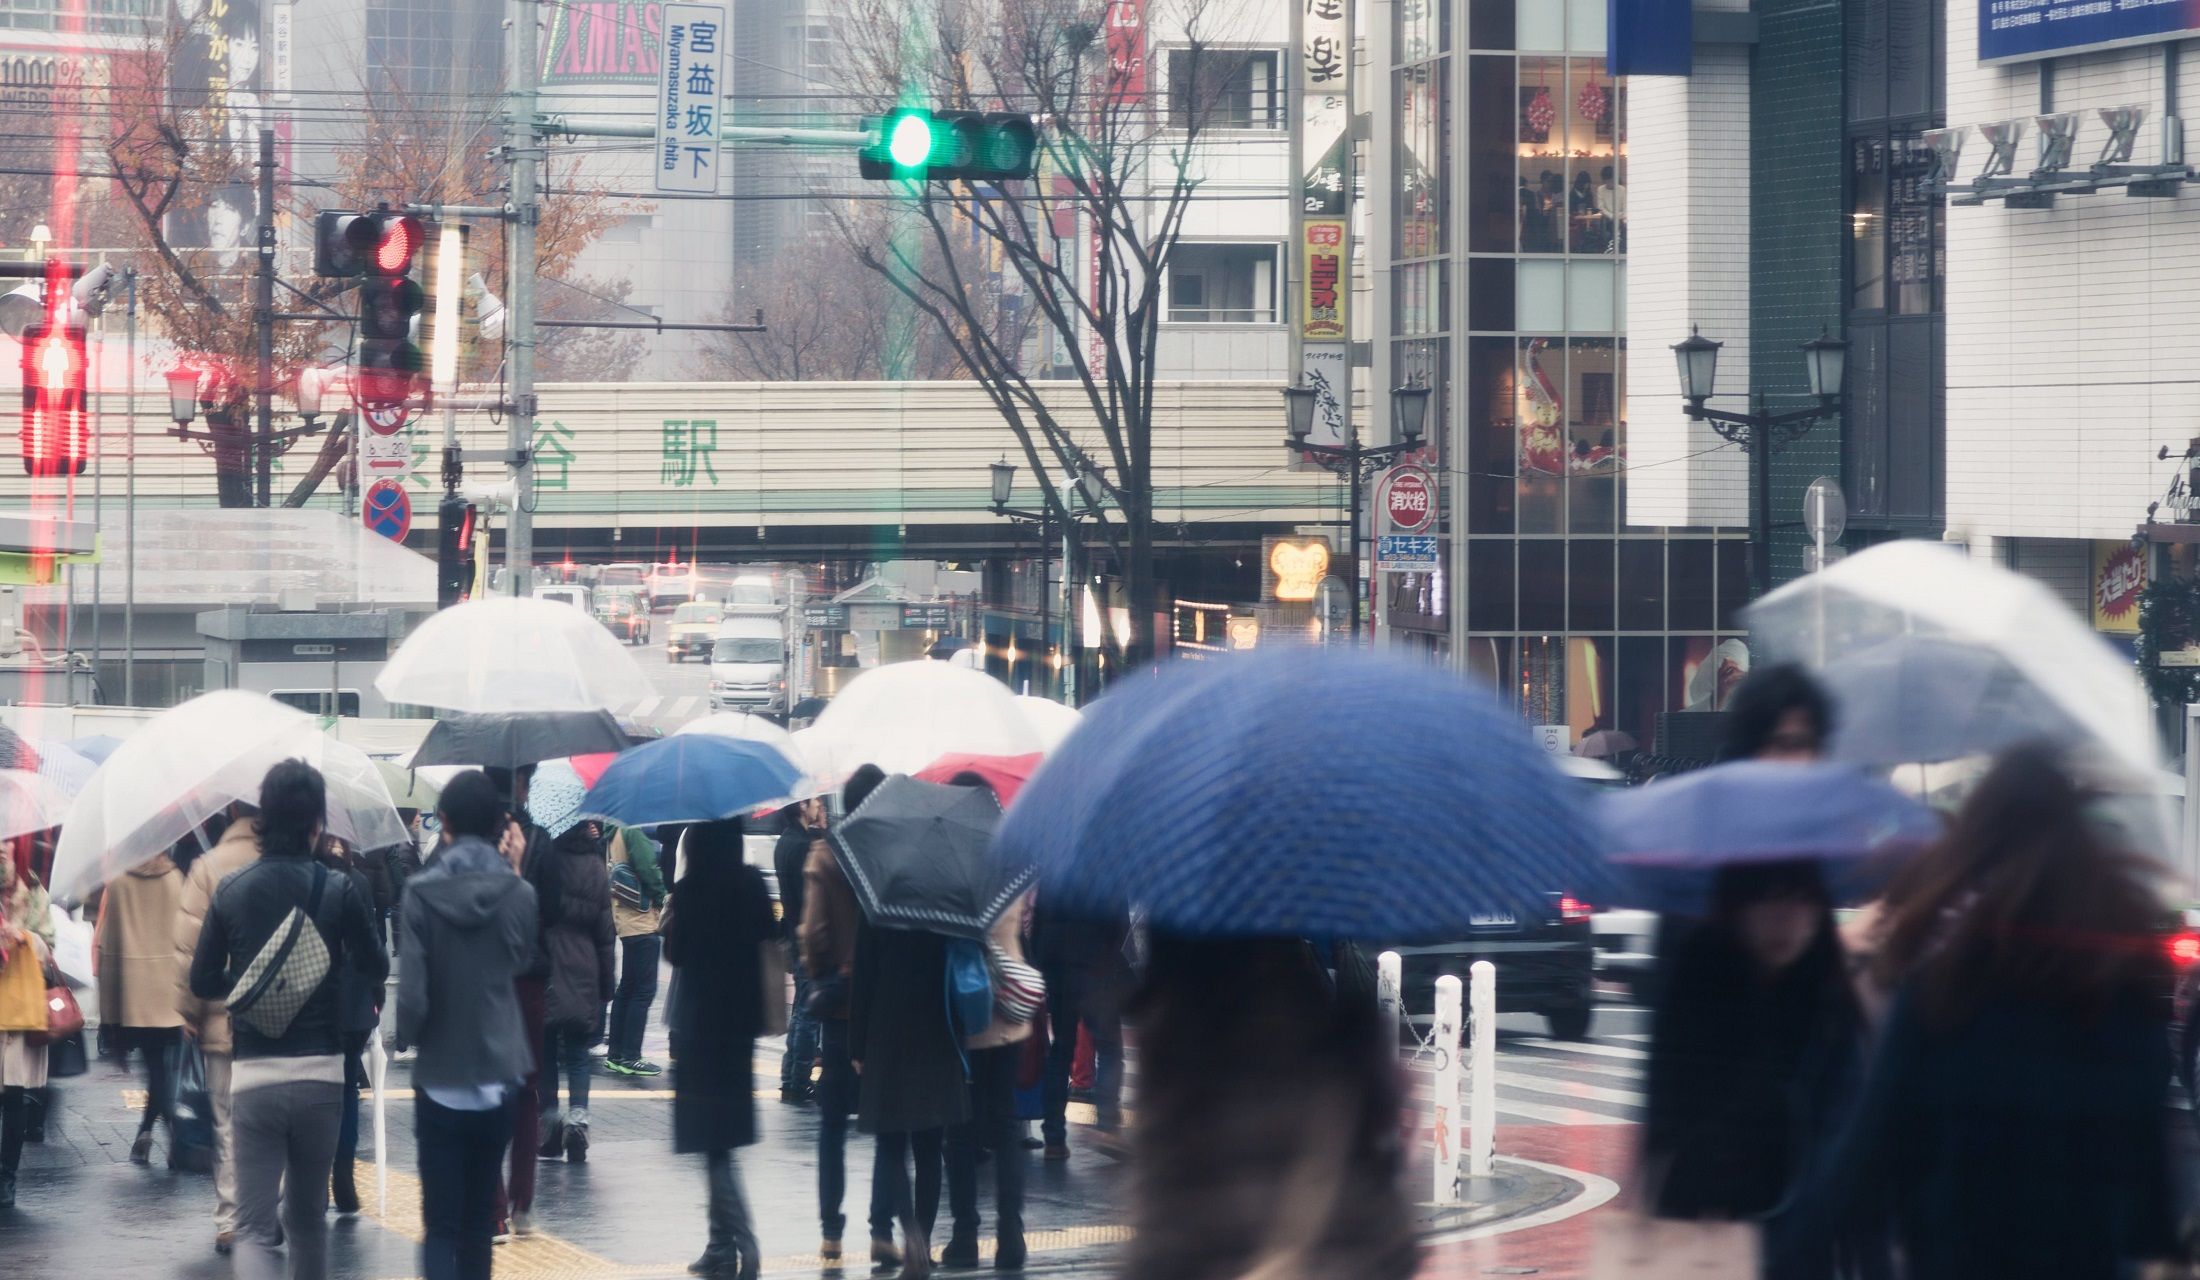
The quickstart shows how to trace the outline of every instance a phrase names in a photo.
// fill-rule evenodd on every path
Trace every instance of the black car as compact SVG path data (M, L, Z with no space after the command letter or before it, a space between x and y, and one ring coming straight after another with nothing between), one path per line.
M1555 1038L1577 1040L1587 1036L1593 1011L1593 946L1591 930L1592 906L1562 892L1552 892L1542 910L1525 919L1508 914L1477 915L1469 923L1469 933L1460 939L1416 946L1392 946L1402 959L1402 995L1407 1016L1422 1025L1433 1015L1435 980L1448 974L1467 984L1472 963L1489 959L1496 968L1497 1011L1542 1014Z

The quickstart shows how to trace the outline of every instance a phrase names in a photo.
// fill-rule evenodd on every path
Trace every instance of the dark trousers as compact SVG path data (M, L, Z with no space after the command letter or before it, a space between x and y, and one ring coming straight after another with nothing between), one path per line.
M706 1163L708 1186L708 1241L703 1257L712 1267L736 1268L741 1275L754 1276L761 1262L759 1245L743 1194L735 1154L731 1149L707 1152Z
M945 1153L947 1186L955 1239L976 1241L982 1228L978 1207L978 1152L981 1146L994 1152L997 1237L1003 1241L1020 1240L1023 1226L1024 1160L1014 1115L1014 1090L1024 1046L1015 1044L969 1052L973 1119L947 1130Z
M454 1110L437 1104L423 1092L416 1091L416 1131L424 1238L422 1247L424 1280L488 1280L492 1272L493 1237L499 1212L499 1177L506 1147L515 1132L512 1104L481 1111Z
M351 1166L355 1163L359 1137L360 1090L367 1087L369 1082L364 1063L365 1040L369 1032L346 1033L345 1084L341 1105L342 1109L335 1162L339 1182L348 1179Z
M138 1134L150 1133L157 1120L166 1120L173 1136L174 1118L171 1110L174 1100L171 1054L182 1036L180 1028L142 1028L116 1027L115 1045L120 1052L138 1051L144 1058L148 1084L147 1101L140 1118Z
M930 1236L937 1215L942 1181L942 1152L945 1131L940 1128L920 1131L877 1134L877 1160L885 1171L886 1187L894 1217L902 1223L905 1253L923 1249L929 1257ZM912 1190L909 1165L913 1157L915 1181Z
M13 1176L18 1170L26 1127L26 1089L8 1087L0 1090L0 1176Z
M620 939L621 957L619 979L609 1018L608 1060L615 1062L633 1062L641 1059L648 1016L658 988L662 938L654 933Z
M818 1102L820 1113L818 1168L821 1232L825 1238L840 1240L844 1232L845 1154L849 1117L856 1105L858 1079L850 1061L848 1025L846 1019L819 1019L820 1047L823 1065ZM885 1175L884 1158L873 1161L868 1216L871 1234L874 1239L892 1238L893 1212Z
M508 1183L499 1187L495 1205L495 1217L506 1220L511 1212L531 1212L536 1180L536 1163L540 1145L541 1052L545 1012L546 982L539 978L519 978L514 984L526 1036L536 1055L533 1070L510 1100L507 1110L510 1134L511 1168Z
M789 968L794 977L794 994L781 1066L781 1090L807 1091L810 1087L812 1067L820 1053L820 1022L806 1009L812 985L792 939L786 942Z
M1084 1021L1095 1047L1094 1100L1099 1128L1110 1131L1120 1127L1123 1050L1119 1009L1108 984L1096 979L1089 968L1075 964L1045 971L1051 1036L1043 1084L1042 1136L1051 1145L1065 1142L1070 1069L1075 1055L1079 1021Z
M572 1109L584 1113L588 1105L591 1064L588 1051L592 1029L575 1024L554 1024L545 1028L540 1059L542 1072L541 1093L541 1113L545 1118L557 1116L560 1104L559 1077L562 1069L569 1089Z

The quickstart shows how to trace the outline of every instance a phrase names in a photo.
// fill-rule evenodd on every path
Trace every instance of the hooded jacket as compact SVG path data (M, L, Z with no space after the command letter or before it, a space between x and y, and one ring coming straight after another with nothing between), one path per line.
M407 883L403 892L396 1036L398 1047L419 1049L412 1077L418 1087L475 1087L521 1081L533 1068L533 1050L524 1028L512 981L531 961L536 947L536 894L493 847L477 837L462 837L449 844Z
M602 838L586 835L590 827L585 822L565 832L554 842L542 875L554 884L553 911L541 913L548 926L542 945L551 960L545 1017L546 1023L594 1031L605 1017L605 1007L614 995L617 948L608 871Z

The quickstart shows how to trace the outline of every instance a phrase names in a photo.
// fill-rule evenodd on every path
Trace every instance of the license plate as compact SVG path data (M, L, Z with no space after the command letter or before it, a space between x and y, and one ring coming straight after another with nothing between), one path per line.
M1513 927L1517 925L1517 918L1512 913L1494 912L1470 913L1470 925L1476 927Z

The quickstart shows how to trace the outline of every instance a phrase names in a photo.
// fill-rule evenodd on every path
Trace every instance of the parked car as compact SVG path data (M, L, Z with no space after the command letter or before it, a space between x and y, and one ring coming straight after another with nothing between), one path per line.
M651 615L644 605L638 589L615 589L599 591L595 613L598 620L625 643L637 645L648 643L652 630Z
M674 611L668 629L667 653L672 661L684 661L691 657L709 658L716 632L725 615L721 605L709 603L692 602L679 605Z

